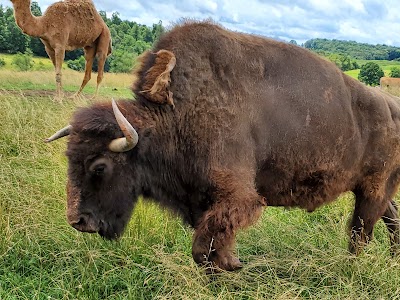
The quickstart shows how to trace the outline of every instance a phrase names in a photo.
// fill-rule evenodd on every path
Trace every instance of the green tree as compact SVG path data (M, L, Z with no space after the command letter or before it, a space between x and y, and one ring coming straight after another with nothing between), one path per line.
M390 77L396 78L400 78L400 67L394 66L396 67L392 67L390 73Z
M153 42L158 40L161 35L165 32L164 28L162 24L162 23L161 19L158 24L153 24L152 32L153 36Z
M350 56L336 53L332 53L320 52L320 55L326 56L329 60L336 64L342 71L346 71L356 69L358 69L358 64L354 61L351 60Z
M112 23L118 25L119 25L123 22L122 21L119 16L120 16L118 12L114 12L112 15L111 20Z
M353 66L352 67L353 70L358 69L360 69L360 67L358 63L356 63L358 62L354 60L352 63Z
M107 23L107 20L108 22L107 16L105 11L99 11L99 15L102 17L103 21Z
M30 37L22 33L21 29L17 26L14 18L13 9L7 8L5 11L1 22L3 23L1 27L3 32L4 44L0 45L0 51L3 52L10 53L14 54L19 52L24 53L27 49L29 45Z
M395 60L400 58L400 49L391 49L389 52L388 57L389 55L388 59L391 60Z
M373 62L368 62L361 67L360 72L358 76L358 79L368 85L375 86L379 85L380 79L380 78L384 76L384 72L383 71L379 65Z

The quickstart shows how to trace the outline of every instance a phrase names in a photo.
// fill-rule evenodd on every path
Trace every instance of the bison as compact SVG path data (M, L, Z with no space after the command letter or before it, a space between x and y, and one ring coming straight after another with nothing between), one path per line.
M75 229L85 232L96 232L106 239L115 239L122 235L139 195L153 200L175 212L194 228L192 255L195 262L226 270L241 268L241 263L234 253L235 233L258 220L264 206L299 207L311 212L320 206L335 200L342 192L351 191L355 194L355 209L349 228L350 239L349 250L357 255L372 237L374 225L381 217L389 230L392 253L399 251L400 231L397 207L393 199L400 181L400 106L398 99L366 86L344 74L330 62L298 46L253 35L231 32L212 22L185 21L179 24L162 36L151 51L146 52L140 57L133 88L135 99L108 103L97 103L76 112L69 126L50 137L48 142L69 134L66 154L68 158L67 220Z

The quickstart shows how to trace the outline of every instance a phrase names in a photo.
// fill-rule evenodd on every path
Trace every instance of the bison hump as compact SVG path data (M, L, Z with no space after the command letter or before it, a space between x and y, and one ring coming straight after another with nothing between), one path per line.
M169 89L171 78L171 73L174 68L176 64L176 58L174 54L170 51L166 50L160 50L154 54L156 57L154 63L154 65L150 67L144 75L144 80L142 85L142 89L139 93L145 97L149 101L159 104L168 104L174 107L173 97L173 93Z

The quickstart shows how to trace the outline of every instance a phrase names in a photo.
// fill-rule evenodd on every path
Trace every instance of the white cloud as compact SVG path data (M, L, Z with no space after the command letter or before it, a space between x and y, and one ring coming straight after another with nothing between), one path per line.
M317 12L330 13L330 14L338 12L340 9L338 2L340 5L340 1L322 0L309 0L309 2L313 10Z
M353 8L354 11L361 13L365 13L365 9L364 4L362 0L344 0L345 3L352 8Z

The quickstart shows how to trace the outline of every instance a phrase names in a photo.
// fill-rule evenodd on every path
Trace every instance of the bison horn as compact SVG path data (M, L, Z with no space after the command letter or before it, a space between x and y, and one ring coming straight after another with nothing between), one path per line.
M72 129L72 125L69 125L65 127L58 131L50 137L45 139L45 142L48 143L65 136L69 135Z
M114 152L125 152L130 150L134 148L138 142L138 135L136 131L133 127L123 115L119 109L114 99L112 99L112 106L114 114L118 124L120 127L125 137L112 140L109 145L109 149Z

